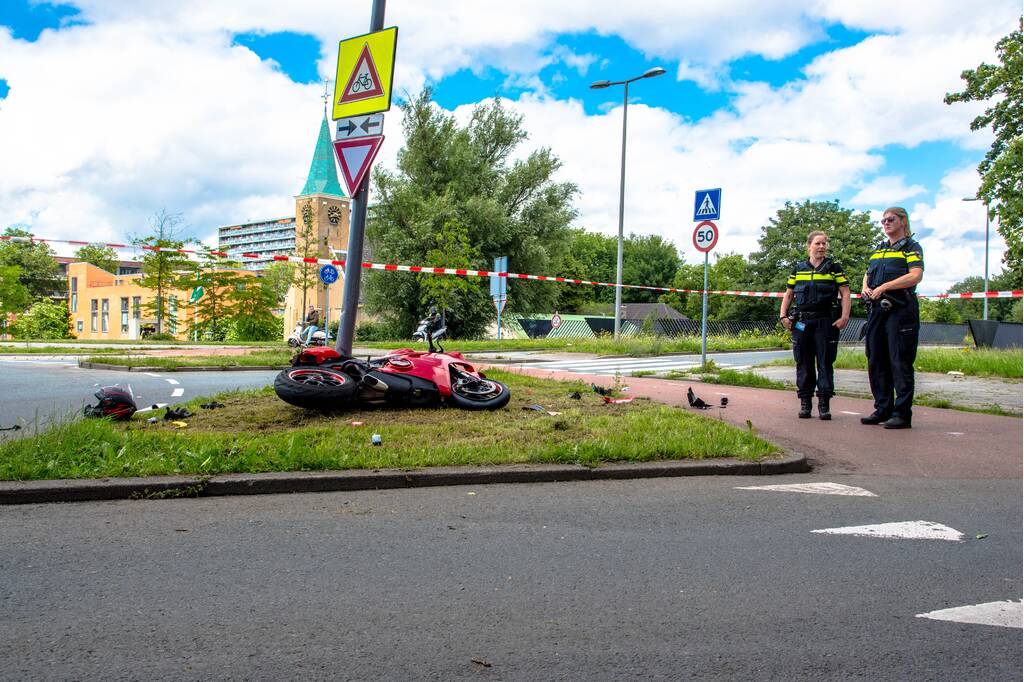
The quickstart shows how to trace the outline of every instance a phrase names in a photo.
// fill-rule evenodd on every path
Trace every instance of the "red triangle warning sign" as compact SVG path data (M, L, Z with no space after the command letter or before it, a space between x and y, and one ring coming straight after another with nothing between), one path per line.
M343 104L385 95L368 43L365 43L350 77L338 100L337 104Z
M334 142L334 148L346 183L348 187L350 197L355 197L366 173L369 169L384 139L383 135L338 140Z

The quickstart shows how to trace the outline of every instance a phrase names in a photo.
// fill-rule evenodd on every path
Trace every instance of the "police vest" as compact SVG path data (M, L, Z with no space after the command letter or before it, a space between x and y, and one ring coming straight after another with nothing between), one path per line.
M801 262L795 266L787 282L787 287L793 290L794 300L798 310L806 312L826 312L839 303L837 298L840 286L848 286L848 281L839 264L827 259L817 269L808 261Z
M912 267L924 268L923 253L921 245L909 237L890 245L888 240L881 242L870 256L867 273L868 286L872 289L882 284L893 280L908 273ZM916 293L916 286L905 290L911 294Z

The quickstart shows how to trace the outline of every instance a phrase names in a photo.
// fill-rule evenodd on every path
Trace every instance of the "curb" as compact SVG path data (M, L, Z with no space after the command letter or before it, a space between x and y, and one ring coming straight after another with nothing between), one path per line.
M210 366L181 366L170 368L151 366L129 366L80 361L77 365L81 368L130 372L207 372L230 371L256 371L279 370L287 368L287 365L279 366L242 366L232 365Z
M252 474L227 474L210 477L169 476L144 478L19 481L0 481L0 505L134 499L157 499L238 495L349 491L463 485L584 481L719 475L772 475L809 472L811 467L805 455L796 453L779 459L763 462L742 462L730 459L612 464L592 468L575 465L524 465L489 467L440 467L433 469L399 470L354 470L315 472L283 472Z

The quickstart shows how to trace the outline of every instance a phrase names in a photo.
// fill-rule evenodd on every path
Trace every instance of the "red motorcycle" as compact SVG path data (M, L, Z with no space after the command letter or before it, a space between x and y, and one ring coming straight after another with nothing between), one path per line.
M440 342L447 331L435 309L431 309L430 315L421 322L413 338L427 340L428 352L405 348L390 351L385 356L365 361L343 356L331 347L306 348L294 357L291 367L280 372L274 383L275 391L282 400L298 407L325 410L342 408L354 403L362 405L380 405L433 406L449 404L468 410L495 410L505 406L510 400L509 389L503 383L488 379L457 352L445 352Z

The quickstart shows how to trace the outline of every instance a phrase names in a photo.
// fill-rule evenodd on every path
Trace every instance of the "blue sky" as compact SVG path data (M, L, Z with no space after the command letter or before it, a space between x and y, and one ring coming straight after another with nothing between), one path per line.
M1015 28L1020 4L1006 0L867 3L735 0L704 6L665 0L565 2L558 6L533 0L508 5L390 0L385 24L400 26L395 81L396 99L430 85L436 104L465 121L474 104L498 95L522 115L531 138L521 152L548 145L563 162L562 178L579 184L577 225L611 235L616 230L623 88L588 89L594 80L621 80L661 65L667 74L630 85L625 231L672 238L689 263L700 258L691 246L693 190L723 187L720 251L748 253L756 248L760 229L787 200L838 199L844 206L876 213L891 204L906 205L930 253L928 289L937 291L977 271L983 255L983 213L961 199L977 190L976 166L991 141L991 133L968 130L978 105L944 106L942 95L960 86L959 72L993 58L995 41ZM293 8L264 3L74 0L58 3L8 0L0 5L0 142L8 162L0 173L0 226L25 226L41 236L121 241L145 231L148 219L159 209L182 214L189 236L209 239L219 225L291 214L294 194L302 187L323 112L323 80L333 78L338 39L365 33L371 1L347 3L342 14L335 3L311 0ZM401 143L400 113L393 108L384 123L387 140L377 162L392 166ZM992 260L996 263L1003 244L994 239Z

